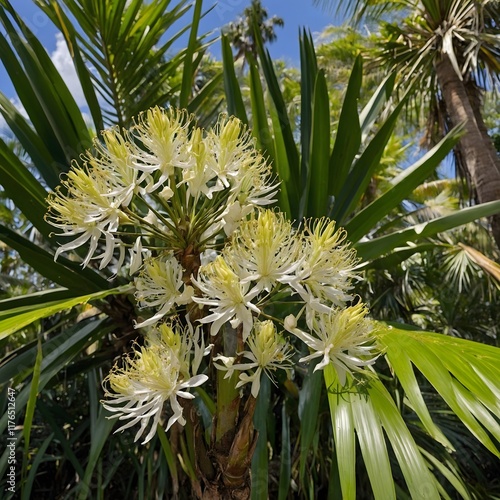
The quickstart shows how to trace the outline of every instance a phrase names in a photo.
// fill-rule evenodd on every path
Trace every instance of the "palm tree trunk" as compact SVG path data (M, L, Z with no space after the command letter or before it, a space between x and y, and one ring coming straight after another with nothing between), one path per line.
M471 101L466 86L455 71L447 54L443 54L435 66L438 81L451 123L455 126L461 123L465 123L465 132L458 145L461 155L468 170L480 203L500 200L500 161L497 156L496 151L490 138L478 107L480 103L479 94ZM493 237L500 249L500 213L490 218Z

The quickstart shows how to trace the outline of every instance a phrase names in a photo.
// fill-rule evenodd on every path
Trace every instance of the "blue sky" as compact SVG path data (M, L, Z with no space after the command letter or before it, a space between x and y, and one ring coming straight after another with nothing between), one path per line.
M338 24L337 20L318 6L313 5L313 0L262 0L262 5L267 9L269 16L276 15L284 19L285 23L284 28L276 28L278 37L277 41L269 45L269 49L273 58L282 58L293 64L298 65L299 54L298 39L299 27L307 27L313 32L319 32L330 24ZM216 3L210 19L207 18L207 29L213 29L225 25L238 17L251 0L220 0L216 2L204 2L208 5Z
M262 4L267 9L270 16L275 15L283 18L285 22L284 28L277 28L278 40L269 46L272 57L285 59L289 64L298 66L299 56L298 39L299 27L308 27L314 35L330 24L339 24L334 18L319 7L313 5L313 0L262 0ZM32 0L16 0L12 3L24 21L40 40L54 59L59 70L70 79L72 78L69 58L64 44L61 39L57 39L56 32L51 23L38 8L34 5ZM249 4L251 0L205 0L204 8L214 7L203 20L200 30L205 31L216 30L237 18ZM0 90L10 98L14 98L15 93L3 68L0 63ZM217 42L212 51L216 57L221 53Z

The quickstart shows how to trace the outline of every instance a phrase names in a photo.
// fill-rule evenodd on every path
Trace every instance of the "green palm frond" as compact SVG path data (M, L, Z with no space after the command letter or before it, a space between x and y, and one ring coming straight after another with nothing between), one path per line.
M498 383L500 372L500 351L494 347L432 333L402 328L397 326L389 326L381 329L377 332L378 341L385 350L388 361L402 385L411 404L428 431L433 434L435 430L428 418L427 412L421 402L421 392L416 383L415 375L412 365L429 381L454 412L479 441L495 455L500 456L498 445L500 438L500 426L494 416L500 414L500 390Z
M451 199L457 203L458 203L458 199L459 187L457 179L447 178L438 179L425 182L416 187L416 188L412 193L412 199L419 203L425 203L428 199L437 197L440 193L444 192L448 193L450 197L455 196Z
M379 43L380 49L379 62L403 72L408 85L418 85L419 92L428 96L433 95L436 89L436 82L433 69L435 63L443 54L447 54L457 74L464 79L473 74L478 82L484 82L485 71L491 78L496 79L500 68L500 36L494 20L498 18L498 3L487 0L476 1L470 0L447 0L443 2L436 0L414 0L408 17L401 23L382 22L382 37Z
M375 499L396 498L393 476L396 463L400 469L412 499L437 498L445 492L434 474L441 473L460 494L462 498L471 498L465 485L457 476L455 464L436 460L416 443L390 394L375 374L360 381L355 381L347 388L339 387L334 369L326 369L325 376L334 434L336 459L338 464L343 498L356 499L355 466L355 442L357 438ZM416 369L429 381L441 397L475 437L495 455L499 457L500 426L496 418L500 414L499 395L497 382L500 376L500 351L496 348L437 334L391 326L380 325L376 336L393 373L402 386L407 403L418 418L425 431L446 448L452 450L453 446L443 430L437 425L430 413L416 376ZM389 459L395 457L395 465Z
M459 293L468 289L471 285L472 280L479 267L465 250L459 246L448 249L446 253L446 257L444 262L445 278L451 281L458 289Z
M37 0L38 4L63 34L75 64L97 130L102 130L103 125L116 124L127 127L138 113L155 105L176 101L181 91L180 80L176 77L184 66L193 65L193 52L186 49L174 52L175 45L189 29L189 23L179 26L179 22L185 19L192 6L187 0L175 2L168 0L147 3L142 0L124 1L66 0L59 2L48 0ZM198 55L197 62L204 49L204 36L199 37L191 30ZM198 23L200 13L195 8L193 22ZM190 85L194 84L191 70ZM166 38L169 32L174 33Z
M498 286L500 283L500 265L496 262L486 256L482 253L476 249L462 243L458 243L459 246L477 266L481 267L482 269L494 279Z

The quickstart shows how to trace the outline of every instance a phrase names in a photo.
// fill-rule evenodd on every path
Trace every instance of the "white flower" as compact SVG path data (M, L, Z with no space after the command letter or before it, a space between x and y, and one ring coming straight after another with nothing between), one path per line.
M125 207L129 206L134 194L140 191L140 184L141 180L138 177L138 172L133 166L132 146L127 135L120 134L117 128L114 128L100 132L104 143L94 140L94 148L98 154L87 154L86 160L91 167L93 172L101 171L107 177L108 187L108 192L102 195L119 200L121 206Z
M228 204L227 207L222 216L222 223L224 231L227 236L231 236L233 233L239 226L242 220L253 211L253 207L249 206L242 207L238 201L235 202Z
M203 294L203 297L193 296L193 301L210 307L211 314L199 320L202 323L211 323L211 335L216 335L224 323L229 322L233 328L243 324L243 339L247 337L253 325L252 311L258 314L259 310L251 301L258 294L256 290L249 291L250 283L241 283L239 276L228 266L223 257L219 256L212 262L199 268L198 279L192 278L193 282Z
M83 262L83 268L87 265L92 257L101 259L101 268L107 265L112 259L116 244L120 240L114 234L121 222L129 220L121 209L121 198L110 196L109 173L98 170L92 171L87 168L74 168L70 170L62 183L67 193L58 188L55 192L50 194L47 200L49 205L48 222L63 231L61 236L76 238L58 248L55 255L55 260L63 252L75 249L90 241L90 248ZM97 257L94 257L101 236L105 236L105 253Z
M200 326L194 327L186 315L187 327L181 327L178 323L173 326L169 323L163 323L148 336L148 341L149 345L156 345L161 349L168 348L174 355L174 359L178 364L179 371L183 378L188 378L197 374L203 357L209 353L213 345L206 346L202 335L200 335Z
M156 248L162 244L169 250L182 251L193 248L200 252L220 243L220 236L224 230L228 236L256 207L271 204L278 184L271 182L272 169L256 150L251 134L237 118L221 119L217 127L206 133L201 129L190 127L192 119L186 111L156 107L141 114L130 131L120 131L116 128L104 131L100 139L94 143L94 152L85 154L83 167L75 166L68 174L63 186L50 195L48 221L61 230L61 236L71 239L57 250L56 258L62 253L88 243L90 248L83 262L85 267L91 259L100 259L100 268L107 266L119 251L118 268L126 254L120 237L122 233L142 234L155 238L147 240ZM140 252L131 250L132 272L136 271L140 263ZM101 242L105 251L96 256Z
M132 275L136 273L141 267L143 262L143 258L142 256L143 252L142 241L140 235L136 240L133 246L129 250L130 259L129 274Z
M187 132L187 127L189 123L189 118L186 112L173 109L163 109L155 107L140 115L132 132L143 147L136 147L134 155L134 167L138 170L145 173L151 173L160 172L155 182L151 181L147 188L148 193L154 191L173 175L176 167L185 167L191 164L192 159L187 148L188 141Z
M144 308L149 307L157 308L157 312L150 318L142 322L135 325L136 329L152 325L161 319L173 308L175 304L182 305L191 302L192 296L194 292L193 287L184 285L183 276L184 270L171 251L162 257L156 258L151 258L145 261L143 268L140 274L135 280L135 284L136 290L135 297L140 307Z
M143 219L144 221L154 227L159 228L162 226L158 218L154 212L152 210L148 209L148 213L147 214ZM166 228L162 228L164 233L165 232L169 231L164 229Z
M250 219L241 223L240 227L233 236L231 245L225 248L224 256L241 270L244 277L242 284L251 281L256 282L256 287L259 292L263 290L270 292L277 282L288 283L295 278L291 275L301 263L297 260L300 242L295 236L290 222L285 220L284 215L270 210L260 211L257 218L253 214Z
M121 421L129 420L114 432L122 431L140 422L140 427L134 438L135 442L143 435L152 418L149 432L144 439L143 444L147 443L154 435L161 418L165 401L169 401L172 413L166 426L166 431L177 421L182 425L186 424L181 406L176 398L193 399L194 395L186 391L188 388L200 386L209 378L205 375L195 375L190 377L185 368L191 347L190 340L184 339L182 333L175 332L169 327L164 327L162 331L153 331L146 340L146 345L135 349L133 354L125 358L123 368L114 367L106 379L113 392L106 390L105 397L110 399L103 401L103 407L115 414L108 418L117 418Z
M214 193L225 189L220 181L215 181L211 182L216 176L216 174L211 166L213 163L213 153L208 149L200 128L196 128L193 132L189 144L189 151L193 159L190 165L183 169L182 174L183 179L180 184L185 183L188 187L187 194L197 200L201 194L210 199L212 199Z
M278 185L271 182L272 172L270 167L266 162L263 156L258 153L254 145L254 140L242 122L234 117L228 119L222 118L215 129L209 132L206 138L209 150L213 152L214 163L212 167L224 187L230 188L231 194L229 204L238 201L242 208L249 206L259 206L271 204L276 200L272 198L277 192Z
M259 155L254 158L253 162L240 171L235 175L231 191L230 201L239 201L242 207L246 206L259 207L266 206L276 202L276 194L278 190L278 183L272 183L272 172L271 168L265 161L263 157Z
M345 385L347 372L352 375L352 371L360 371L361 367L373 364L377 358L372 351L376 350L376 345L370 344L372 340L371 333L372 329L371 322L365 318L367 310L364 304L359 303L354 306L339 310L333 310L328 314L317 314L313 321L313 334L307 333L298 328L296 318L292 315L287 316L284 323L285 329L299 338L312 350L311 354L302 358L299 362L306 362L316 358L323 358L316 366L314 371L322 369L330 363L334 365L341 385Z
M158 194L159 197L165 201L167 201L171 199L173 195L174 194L172 189L168 186L165 186Z
M277 332L275 326L272 321L268 320L261 322L256 322L254 328L247 341L250 350L242 352L241 356L249 360L249 362L235 364L235 358L222 356L217 356L213 361L222 361L222 365L214 363L218 369L227 371L225 378L229 378L235 370L240 370L239 381L236 387L240 387L247 383L252 382L251 393L254 398L257 398L260 388L260 380L262 371L265 371L269 378L273 379L272 372L278 369L282 369L289 370L292 366L290 359L292 355L290 347ZM253 373L245 373L245 371L256 369Z
M303 244L301 264L296 271L296 280L292 280L288 283L295 289L310 308L321 313L328 313L332 304L341 307L349 300L353 298L347 292L352 288L351 280L356 277L353 268L356 262L354 250L349 248L345 242L346 234L344 230L335 230L335 222L327 219L319 219L311 227L306 226Z
M216 127L207 134L207 146L209 150L213 152L212 167L222 184L226 188L233 184L233 180L242 171L246 170L252 162L255 154L255 150L252 137L240 120L234 117L228 118L222 117Z
M212 249L207 249L200 254L200 261L202 266L205 266L211 262L215 261L218 255L217 251L216 251Z

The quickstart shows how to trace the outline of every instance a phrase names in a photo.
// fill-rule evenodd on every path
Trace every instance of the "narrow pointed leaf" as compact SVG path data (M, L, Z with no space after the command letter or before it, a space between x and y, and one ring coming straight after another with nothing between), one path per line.
M54 160L51 143L46 144L47 136L50 136L50 132L46 131L43 135L35 132L26 118L21 114L10 100L0 92L0 111L4 117L7 124L14 135L24 149L41 176L49 187L54 188L60 181L59 176L60 170ZM21 92L21 86L17 79L15 82L17 93ZM33 96L33 108L36 108L36 100ZM41 116L41 109L38 115ZM53 142L56 142L54 137Z
M40 392L52 379L56 375L76 357L86 345L88 345L113 329L113 326L106 325L104 320L90 321L83 325L78 324L71 328L69 328L59 336L57 346L47 355L44 354L41 371L39 385ZM16 410L21 411L28 402L30 392L31 384L29 384L16 394ZM0 417L0 432L4 434L7 424L7 412ZM15 358L8 363L17 364Z
M314 97L314 87L318 72L317 61L311 34L305 29L301 31L299 40L300 52L301 78L301 112L300 119L301 141L301 183L306 186L309 174L310 162L312 131L313 124L312 120Z
M22 259L42 275L58 284L68 288L83 291L98 291L109 287L109 282L101 276L89 268L82 269L80 264L63 257L54 262L54 255L8 228L4 226L0 225L0 240L18 252Z
M29 396L23 424L24 451L22 463L22 478L26 478L28 467L28 458L30 455L30 441L31 431L38 393L41 368L43 357L41 339L39 335L37 343L37 354L33 370L33 374ZM24 497L24 480L21 491Z
M285 402L282 406L282 422L281 443L280 462L281 460L280 468L279 483L278 500L286 500L288 497L288 493L290 488L291 476L291 451L290 428L290 417L287 413Z
M0 319L0 339L4 338L37 320L71 308L77 305L84 304L91 300L95 300L104 298L110 295L120 294L129 292L131 289L129 285L125 285L113 289L64 300L60 300L34 306L23 307L18 309L17 314L4 319Z
M78 497L79 500L84 500L88 498L90 491L90 486L94 469L97 463L102 450L108 439L114 424L114 420L105 417L109 416L102 406L100 406L96 424L91 435L91 445L87 465L84 476L81 483L79 496Z
M177 465L175 457L168 440L165 432L162 426L158 424L157 430L157 434L159 437L162 448L167 462L170 474L171 474L174 485L174 493L175 491L175 485L178 485L178 478Z
M197 34L201 15L202 1L200 0L196 0L194 6L190 32L187 49L184 59L181 90L179 101L179 108L187 108L191 95L193 86L194 70L193 59L199 44Z
M223 80L223 76L222 71L214 76L211 80L206 83L203 87L190 101L187 107L189 113L197 114L201 114L204 106L211 95L220 85Z
M465 500L471 500L471 497L467 490L462 478L458 476L451 472L449 468L438 459L431 454L425 450L421 448L420 450L423 455L451 484L460 496Z
M316 431L318 420L319 405L322 386L322 377L320 371L313 372L314 365L309 365L308 375L299 395L299 412L301 437L300 448L300 483L303 484L305 474L307 459Z
M329 194L338 197L342 189L345 189L345 182L350 169L356 154L358 154L361 143L361 133L358 110L358 103L362 79L362 58L358 56L353 67L350 77L340 116L334 145L330 160Z
M340 224L344 224L344 220L352 213L359 202L369 184L372 177L379 167L381 158L394 129L397 118L404 105L405 101L403 98L380 128L361 155L354 163L346 178L341 190L338 194L336 200L332 217Z
M223 70L224 80L224 85L227 101L228 114L233 115L240 119L243 123L248 124L248 120L245 107L242 96L239 83L236 77L232 51L227 36L223 35L221 39L222 49Z
M331 364L324 368L324 377L327 393L330 411L335 447L336 460L339 474L343 500L356 500L356 464L355 431L354 421L352 413L351 396L349 391L345 391L338 381L337 373Z
M361 142L364 142L371 130L371 129L384 105L389 99L392 93L396 76L396 72L393 72L386 77L378 87L369 101L360 113L359 118L361 125L361 133L362 137Z
M51 433L43 442L37 449L37 452L34 457L33 461L30 466L29 473L28 477L23 485L23 493L22 500L28 500L33 497L32 492L33 485L38 472L38 469L41 464L46 456L45 453L54 438L54 433Z
M416 253L421 253L436 249L437 244L433 242L431 243L423 243L415 244L411 243L407 246L393 248L393 252L385 256L374 259L375 260L361 262L357 267L358 270L367 269L372 269L385 270L393 268Z
M308 182L306 190L307 200L307 212L303 215L307 217L320 217L325 215L328 211L328 190L329 168L330 142L330 118L329 99L325 75L323 71L319 71L317 75L314 91L314 95L312 119L310 162L308 176Z
M0 300L0 317L7 317L3 314L10 315L12 310L20 307L31 306L35 306L42 303L74 297L79 294L65 288L54 288L52 289L47 289L37 292L20 296L10 297L9 298Z
M270 103L269 109L273 126L274 148L275 156L272 165L273 171L278 177L281 183L277 197L280 210L286 214L291 219L298 217L299 201L296 185L296 181L290 172L288 156L285 143L282 132L281 125L279 121L278 115L273 103Z
M374 410L378 416L387 436L403 474L412 499L432 499L439 498L435 479L431 474L407 426L388 392L378 379L373 379L368 387L368 391Z
M26 167L18 158L7 146L0 138L0 182L6 195L10 198L26 217L41 234L48 237L52 229L50 225L44 221L44 216L47 209L45 201L47 193L44 189Z
M57 17L58 21L56 25L60 26L63 35L73 60L74 65L88 106L93 119L95 130L103 130L104 126L101 108L98 101L95 88L92 83L91 74L89 68L85 63L83 54L79 46L74 26L56 1L52 4L54 11L43 9L48 15L52 14Z
M268 115L260 75L257 64L253 57L250 53L247 57L249 62L250 78L250 92L252 112L252 132L257 141L257 147L263 150L269 157L270 161L273 161L275 157L274 144L268 121Z
M288 161L288 168L290 172L290 178L293 179L294 185L288 184L288 195L292 206L298 206L299 194L296 183L300 176L300 168L299 153L296 146L286 104L282 93L280 87L273 63L268 51L264 48L262 36L259 30L255 30L254 35L262 71L264 75L269 93L276 110L275 118L278 119L284 146ZM274 127L276 133L277 124L275 122Z
M394 487L394 483L383 431L370 399L367 395L359 393L351 396L353 417L359 444L365 466L366 467L375 499L380 500L385 500L396 499Z
M4 12L0 11L2 20L21 61L34 92L37 96L46 116L63 152L67 164L82 151L91 146L91 140L80 110L67 86L51 60L44 47L13 9L9 8L10 12L26 41L23 38L10 22ZM27 110L31 109L29 102L23 102Z
M9 75L23 106L28 109L30 121L40 138L32 141L34 134L30 130L26 120L15 110L13 105L6 102L5 96L2 97L1 105L3 114L7 122L37 166L46 183L51 187L55 187L59 182L60 165L66 162L64 153L37 97L24 71L4 37L0 33L0 51L4 66Z
M401 384L410 403L411 407L417 414L424 426L431 436L450 450L454 450L453 446L439 428L433 421L424 400L412 367L410 359L404 352L397 348L398 354L390 357L392 367L397 375L398 379Z
M386 350L386 354L399 378L397 358L404 353L434 387L438 393L481 443L493 453L500 457L500 451L491 439L490 435L500 438L500 426L492 415L500 415L500 405L496 385L500 377L500 349L483 344L432 333L392 326L376 329L375 334L382 348ZM414 398L411 391L408 396Z
M257 400L253 421L255 429L258 433L257 443L251 463L251 477L252 481L251 494L252 500L258 500L268 497L268 479L269 475L268 466L268 445L267 422L271 392L271 383L267 375L262 374L260 388Z
M75 454L74 444L64 431L57 422L58 415L57 414L58 406L51 407L42 400L38 400L37 407L45 422L49 425L53 432L53 434L59 445L62 449L65 457L71 464L74 468L76 473L82 478L84 475L84 468Z
M348 234L350 241L356 242L362 237L391 211L395 208L419 185L430 176L459 140L458 129L454 129L431 150L425 154L422 158L413 165L407 168L397 177L391 182L392 186L374 201L358 213L344 226Z
M426 238L481 218L490 216L500 212L500 201L493 201L462 209L452 214L431 220L369 241L358 242L353 246L357 249L358 256L364 260L372 260L390 252L396 248L404 246L411 242Z

